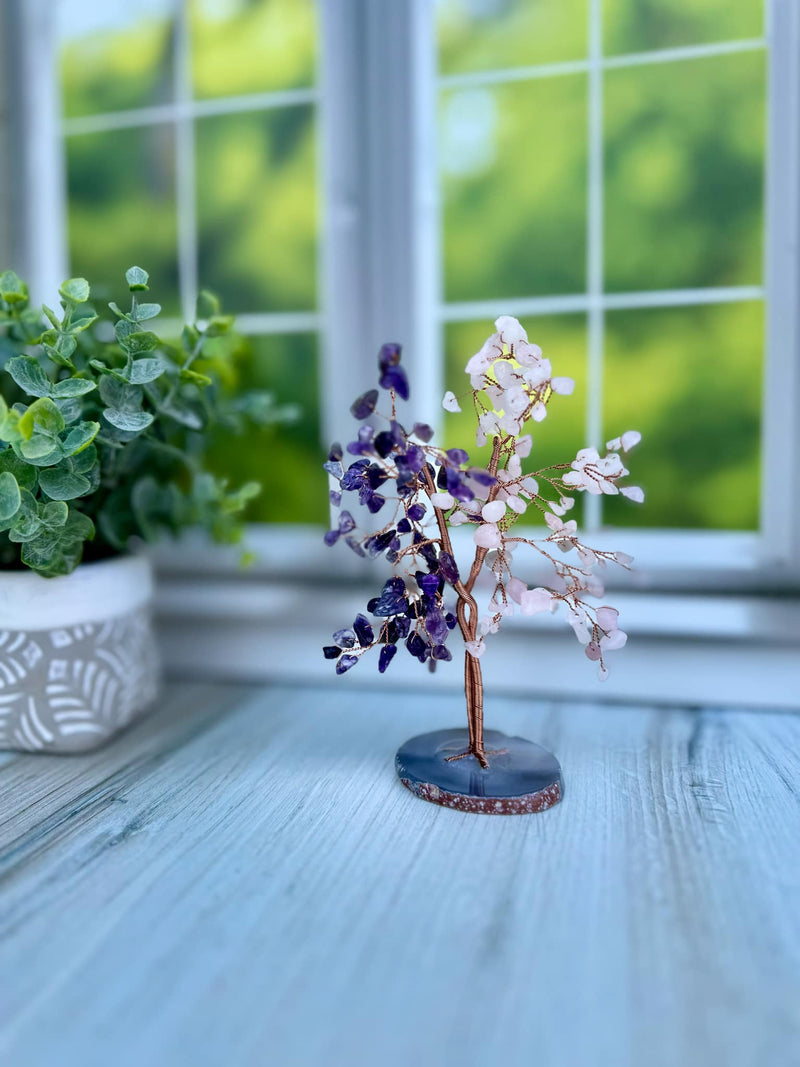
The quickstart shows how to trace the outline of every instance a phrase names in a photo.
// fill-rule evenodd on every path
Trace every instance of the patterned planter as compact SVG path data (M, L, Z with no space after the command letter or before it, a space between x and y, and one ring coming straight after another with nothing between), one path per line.
M158 657L150 616L152 593L152 568L145 556L127 556L83 565L69 576L46 580L31 572L0 572L0 748L42 752L79 752L102 745L154 702L158 685Z

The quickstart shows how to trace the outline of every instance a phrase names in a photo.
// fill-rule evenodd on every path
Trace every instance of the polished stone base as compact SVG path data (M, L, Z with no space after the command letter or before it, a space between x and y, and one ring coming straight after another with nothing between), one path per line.
M557 759L543 747L519 737L510 737L498 731L485 730L484 741L489 767L484 770L473 755L448 762L447 757L464 752L468 746L468 730L461 728L433 732L413 737L399 749L396 758L397 773L402 783L422 799L462 811L490 814L522 814L543 811L557 803L562 797L561 771Z

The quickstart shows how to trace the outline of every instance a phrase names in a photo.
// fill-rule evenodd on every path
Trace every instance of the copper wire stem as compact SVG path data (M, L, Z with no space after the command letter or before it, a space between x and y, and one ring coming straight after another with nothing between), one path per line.
M478 659L465 650L465 668L464 672L469 741L469 746L466 755L471 753L485 769L488 765L484 745L483 722L483 686L481 666ZM466 584L460 581L454 585L458 598L456 611L459 627L465 641L475 641L477 636L478 611L476 602L471 592L487 554L486 548L477 547ZM441 509L434 508L443 550L454 556L447 521ZM501 438L495 438L492 455L488 468L491 475L496 476L501 452ZM425 466L424 475L429 497L437 491L429 470ZM487 496L489 500L493 500L498 488L494 485Z

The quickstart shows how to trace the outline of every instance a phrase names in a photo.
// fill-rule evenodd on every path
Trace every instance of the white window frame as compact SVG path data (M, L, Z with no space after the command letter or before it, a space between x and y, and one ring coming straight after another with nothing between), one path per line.
M757 532L600 529L591 536L597 545L624 547L636 556L637 572L615 583L634 588L756 590L800 589L800 211L800 151L800 11L794 0L766 0L763 38L602 58L601 0L589 1L589 57L578 62L501 72L504 82L585 70L589 75L588 285L586 294L445 305L441 297L440 211L436 156L436 87L496 82L497 73L483 73L437 77L432 0L396 0L390 6L361 0L323 0L323 52L329 72L322 89L329 162L345 126L351 126L357 96L370 98L361 139L364 155L352 154L349 184L328 173L326 188L329 297L335 293L326 315L328 372L338 393L330 428L340 435L348 398L374 377L373 355L382 339L403 339L407 346L418 415L439 426L444 322L485 318L488 324L500 313L530 315L584 310L589 320L588 366L591 400L587 414L587 440L598 444L601 433L603 314L613 308L673 306L764 299L766 325L762 422L761 529ZM602 74L604 69L766 48L768 68L765 197L764 286L605 294L602 279ZM335 225L343 217L369 239L359 269L334 277L348 239ZM383 274L377 250L393 249L391 271ZM341 368L352 367L358 381L348 381ZM354 358L354 338L366 340ZM355 74L348 83L342 62ZM360 39L369 47L351 51ZM359 202L369 207L359 215Z
M12 29L9 53L15 57L24 98L17 119L22 138L21 180L29 194L22 203L23 265L36 296L48 298L66 272L63 134L151 121L178 121L179 248L182 309L188 315L196 293L192 118L200 114L310 102L317 103L321 138L319 185L324 232L319 258L320 311L288 315L242 315L238 323L249 333L320 331L324 437L345 437L350 429L347 410L353 395L374 382L374 353L386 338L403 341L414 388L414 417L441 424L442 332L445 321L582 310L588 314L591 403L587 416L587 436L597 439L601 406L602 318L606 308L656 306L767 297L762 433L762 527L759 533L642 530L596 531L594 542L622 545L638 558L633 587L737 590L798 588L800 580L800 267L800 145L800 12L794 0L767 0L764 39L603 59L600 53L600 0L590 0L589 57L576 63L502 73L505 80L557 74L564 68L588 71L590 84L588 289L586 294L442 306L435 114L437 84L475 83L495 75L459 75L437 80L432 0L319 0L321 34L318 88L207 102L189 101L185 22L173 105L114 115L60 120L52 11L47 0L11 0ZM769 59L764 288L610 295L602 293L602 145L597 118L604 68L762 46L766 42ZM250 539L263 556L262 574L271 573L270 559L296 556L297 571L318 572L329 564L318 551L318 530L256 527ZM164 553L164 561L226 570L231 564L224 554L211 557L199 547L196 552ZM359 561L354 559L336 572L359 573Z

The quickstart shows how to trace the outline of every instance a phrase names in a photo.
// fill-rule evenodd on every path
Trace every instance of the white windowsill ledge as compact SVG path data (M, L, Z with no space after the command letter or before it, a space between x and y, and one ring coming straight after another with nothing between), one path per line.
M658 703L800 708L800 600L742 596L698 596L618 592L608 599L621 611L621 623L631 637L625 650L608 656L612 677L601 684L561 615L509 619L502 633L491 637L482 664L489 692ZM249 579L161 579L156 607L166 664L173 675L225 679L312 681L347 686L375 685L377 658L371 655L342 678L335 678L332 663L323 659L321 649L335 630L350 624L375 588L360 584L348 588ZM457 664L443 664L434 676L401 653L387 672L386 684L437 691L459 689L462 672Z

